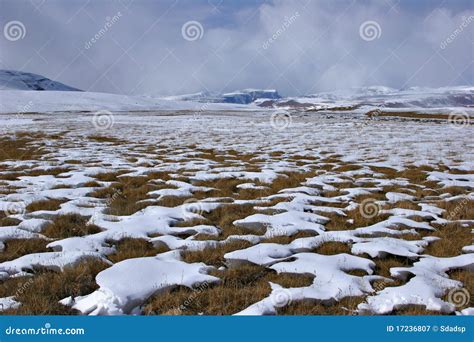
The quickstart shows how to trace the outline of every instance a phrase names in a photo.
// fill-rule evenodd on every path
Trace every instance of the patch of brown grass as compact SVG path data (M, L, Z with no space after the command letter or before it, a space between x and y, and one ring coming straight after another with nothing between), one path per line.
M115 137L100 135L93 135L88 137L89 139L97 142L106 143L111 143L115 145L119 144L126 143L126 141L119 139Z
M51 211L55 211L60 209L60 205L66 202L65 200L55 199L46 199L48 200L43 200L30 203L26 208L27 212L31 212L43 210Z
M430 235L441 238L433 242L428 245L424 253L439 257L450 257L462 254L462 248L472 244L473 239L471 229L466 227L462 227L459 223L450 223L443 225L437 225L437 230Z
M356 228L369 226L385 220L391 215L387 214L378 214L374 216L365 215L362 208L359 207L352 210L346 212L346 216L341 216L334 213L326 212L321 214L330 219L330 220L325 226L328 231L355 229ZM370 194L368 195L358 196L357 200L358 204L367 199L372 199L377 200L381 198L379 194ZM350 223L347 221L352 219L354 223Z
M434 311L426 310L426 307L422 305L408 305L401 308L393 310L390 315L416 316L419 315L442 315L442 313L438 311Z
M228 205L224 205L217 208L208 213L203 213L203 216L207 219L209 224L213 225L221 229L221 234L219 235L219 239L224 239L231 235L236 235L247 234L250 232L246 229L237 227L233 225L233 222L239 219L242 219L246 217L256 213L256 212L252 205L240 205L230 204Z
M68 168L56 167L58 168L41 169L31 170L26 173L27 176L33 176L31 177L37 176L48 175L57 176L63 173L65 173L70 171L72 170Z
M277 274L269 273L266 279L271 282L276 283L285 288L290 288L307 287L311 285L314 280L314 276L310 274L283 273Z
M374 270L374 274L389 278L391 278L390 269L396 267L408 267L412 266L413 261L408 258L405 258L391 255L383 259L377 258L373 259L376 265ZM389 286L394 283L384 282Z
M194 197L201 199L201 198L212 197L233 197L239 190L236 186L246 182L246 180L231 178L222 178L217 180L207 181L200 181L195 183L195 185L209 187L213 188L215 189L207 192L194 193Z
M99 187L101 186L98 182L94 181L91 181L87 182L81 185L84 187Z
M118 181L118 178L116 178L127 171L112 171L114 172L110 172L100 173L93 176L93 177L99 181L110 182Z
M184 204L185 201L190 199L190 197L169 196L168 196L165 196L156 202L156 205L160 206L169 207L175 207Z
M131 215L147 206L147 204L138 202L148 198L148 193L154 189L151 185L148 184L149 179L146 177L120 177L120 185L114 188L117 188L121 190L116 192L108 199L108 209L106 209L105 213L113 215Z
M262 267L254 265L249 265L236 269L230 269L223 271L216 271L212 274L222 279L222 283L214 285L208 284L204 284L193 290L183 287L179 287L165 293L158 294L150 299L144 306L144 314L149 315L163 314L198 315L196 314L213 315L230 315L240 311L269 295L270 291L270 287L265 277L270 271Z
M117 179L110 186L98 189L88 194L88 196L98 198L103 198L107 200L107 208L105 211L106 214L121 216L131 215L151 204L141 201L150 199L147 194L151 191L155 190L160 186L150 182L152 175L135 177L120 177L116 174L111 175L103 176L109 179ZM176 202L170 201L170 197L166 197L156 202L157 205L170 206ZM180 198L181 202L185 200Z
M454 269L447 272L450 278L462 282L462 289L466 290L469 295L468 299L465 304L457 308L457 310L461 310L468 307L474 307L474 279L473 272L468 270L458 269ZM449 290L442 299L449 302ZM463 291L460 288L459 291Z
M108 256L108 259L114 263L120 262L120 261L133 258L154 256L160 253L170 250L164 246L159 248L154 247L152 243L148 241L143 239L129 238L124 238L116 243L116 252Z
M414 111L398 111L400 112L393 111L389 111L373 110L366 113L367 117L399 117L409 119L432 119L448 121L450 120L450 116L448 114L438 113L433 114L427 113L422 113Z
M346 297L335 303L324 303L320 301L307 299L307 300L291 302L286 306L277 308L278 315L353 315L358 305L364 301L364 297Z
M317 235L317 233L310 231L302 231L290 236L277 236L265 239L260 242L261 243L269 243L284 244L288 244L297 239L301 238L312 237Z
M68 214L64 215L60 215L55 217L51 223L46 226L42 232L42 234L48 237L62 239L77 236L81 236L98 233L102 230L97 226L92 224L88 224L88 218L77 214Z
M340 166L339 166L334 169L334 171L338 172L342 172L358 170L362 168L362 166L354 164L344 164Z
M12 315L66 315L77 314L77 311L58 303L58 301L69 296L80 296L88 294L99 288L95 282L95 276L101 271L110 266L109 265L95 259L88 259L73 267L65 267L62 272L41 271L31 278L27 278L9 279L2 282L0 286L0 292L4 295L14 295L18 301L23 304L18 308L7 310L2 313Z
M12 239L6 241L4 250L0 254L0 263L6 261L13 260L24 255L35 253L46 252L51 251L45 246L50 242L42 239Z
M383 209L386 210L398 208L403 209L416 210L418 211L422 209L418 206L418 204L412 201L407 200L403 200L395 203L388 203L383 206Z
M444 218L450 220L470 220L474 219L474 200L469 200L465 198L463 199L459 199L450 201L446 201L438 202L437 205L439 208L446 209L442 216Z
M40 148L44 145L42 144L38 144L36 139L33 135L25 134L23 135L17 134L17 136L13 138L7 137L0 137L0 161L11 160L35 160L40 158L45 152Z
M337 254L346 253L351 254L351 250L350 246L346 243L333 241L327 241L329 242L325 242L319 246L314 249L313 252L320 254L329 255L333 255Z
M202 250L198 251L184 251L182 254L182 260L188 263L203 262L208 265L218 266L225 266L225 262L224 255L232 251L248 248L253 245L250 242L242 240L237 240L218 245L214 248L206 248Z
M16 226L21 223L21 220L14 218L5 216L5 213L1 212L0 213L0 227L9 226Z

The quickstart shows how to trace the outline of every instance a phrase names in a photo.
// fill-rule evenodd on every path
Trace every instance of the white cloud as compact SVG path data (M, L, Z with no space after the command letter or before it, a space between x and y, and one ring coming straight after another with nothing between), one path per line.
M302 94L337 88L378 84L396 87L417 85L424 86L436 86L473 83L471 41L474 28L473 22L444 49L440 51L440 45L461 23L464 17L474 14L469 8L418 8L409 1L401 1L399 6L391 9L387 2L365 2L277 1L254 5L227 5L220 3L220 13L205 1L200 3L180 1L172 8L173 1L156 3L136 0L127 10L121 2L91 2L81 9L82 2L45 2L38 12L30 3L6 0L0 19L2 23L18 19L25 24L28 34L22 41L12 42L0 39L0 59L2 68L21 69L42 74L84 89L125 93L172 94L204 90L227 91L247 87L270 87L279 89L283 94ZM119 21L87 51L83 46L103 25L107 16L113 16L118 10L123 14ZM205 30L202 39L187 42L181 35L181 26L189 20L198 20ZM380 38L365 42L359 35L359 25L368 20L376 21L382 29ZM271 37L271 44L264 48Z

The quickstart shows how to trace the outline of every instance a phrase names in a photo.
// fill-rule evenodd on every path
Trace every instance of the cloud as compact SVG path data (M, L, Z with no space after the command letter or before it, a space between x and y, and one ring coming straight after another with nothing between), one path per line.
M442 9L422 2L402 1L265 1L222 2L218 0L200 1L105 1L89 2L25 1L3 0L0 18L2 28L8 21L19 20L24 24L27 32L23 40L11 41L0 37L0 67L35 72L82 89L129 94L173 94L200 91L229 91L246 87L275 88L288 95L299 95L334 89L379 84L397 88L411 86L442 86L473 83L471 39L474 31L474 21L462 26L474 14L468 2L444 3ZM181 26L190 21L197 21L202 25L203 33L195 40L183 39ZM375 22L380 29L374 39L360 36L360 26L367 22ZM445 42L454 32L458 32L450 43Z

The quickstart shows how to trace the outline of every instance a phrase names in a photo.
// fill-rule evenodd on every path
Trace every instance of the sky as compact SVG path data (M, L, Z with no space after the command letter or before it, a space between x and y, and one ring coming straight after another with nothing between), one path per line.
M277 89L282 95L295 96L355 87L382 85L399 89L413 86L430 87L474 84L474 4L468 0L387 0L369 1L334 0L330 1L304 0L193 0L0 0L0 23L3 33L0 37L0 69L18 70L36 73L84 90L132 95L174 95L206 91L223 93L245 88Z

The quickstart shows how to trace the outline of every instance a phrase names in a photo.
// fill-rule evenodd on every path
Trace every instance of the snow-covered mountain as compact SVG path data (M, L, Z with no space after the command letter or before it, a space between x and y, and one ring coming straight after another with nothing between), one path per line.
M66 85L62 83L52 80L40 75L25 72L8 70L0 70L0 90L24 90L47 91L80 91L80 90Z
M281 97L275 89L245 89L228 93L224 93L200 92L192 94L165 97L164 99L182 101L193 101L207 103L222 103L245 104L249 104L257 100L265 99L268 100L274 100L281 99Z
M189 110L199 112L203 111L203 104L198 101L199 96L187 99L183 98L167 99L145 96L131 96L116 94L85 92L36 74L17 71L0 70L0 113L21 113L54 112L94 112L103 110L115 112L130 111L177 110ZM246 110L247 106L219 101L210 105L206 106L206 110Z
M218 93L202 92L185 95L163 97L151 96L130 96L114 94L84 92L76 93L77 89L36 74L9 70L0 70L0 112L65 111L94 111L102 109L114 111L136 111L166 109L191 109L203 111L203 103L209 103L213 106L206 105L206 110L213 108L217 110L224 109L278 108L315 111L326 110L340 111L369 110L374 107L389 110L421 110L442 109L460 107L474 111L474 86L463 86L434 88L412 87L399 90L383 86L374 86L318 93L299 97L281 97L277 90L253 89L246 89L222 94ZM24 109L25 104L33 104Z
M229 103L248 104L253 102L259 99L280 99L281 97L276 90L271 90L249 89L244 89L244 90L227 93L222 95L224 103Z
M382 108L419 108L474 107L474 87L470 86L462 86L435 88L429 88L413 87L400 90L382 86L370 86L372 87L356 88L352 89L318 93L306 96L285 98L276 100L264 101L258 101L258 105L265 107L277 107L300 108L312 109L339 108L355 108L365 106L374 106Z

